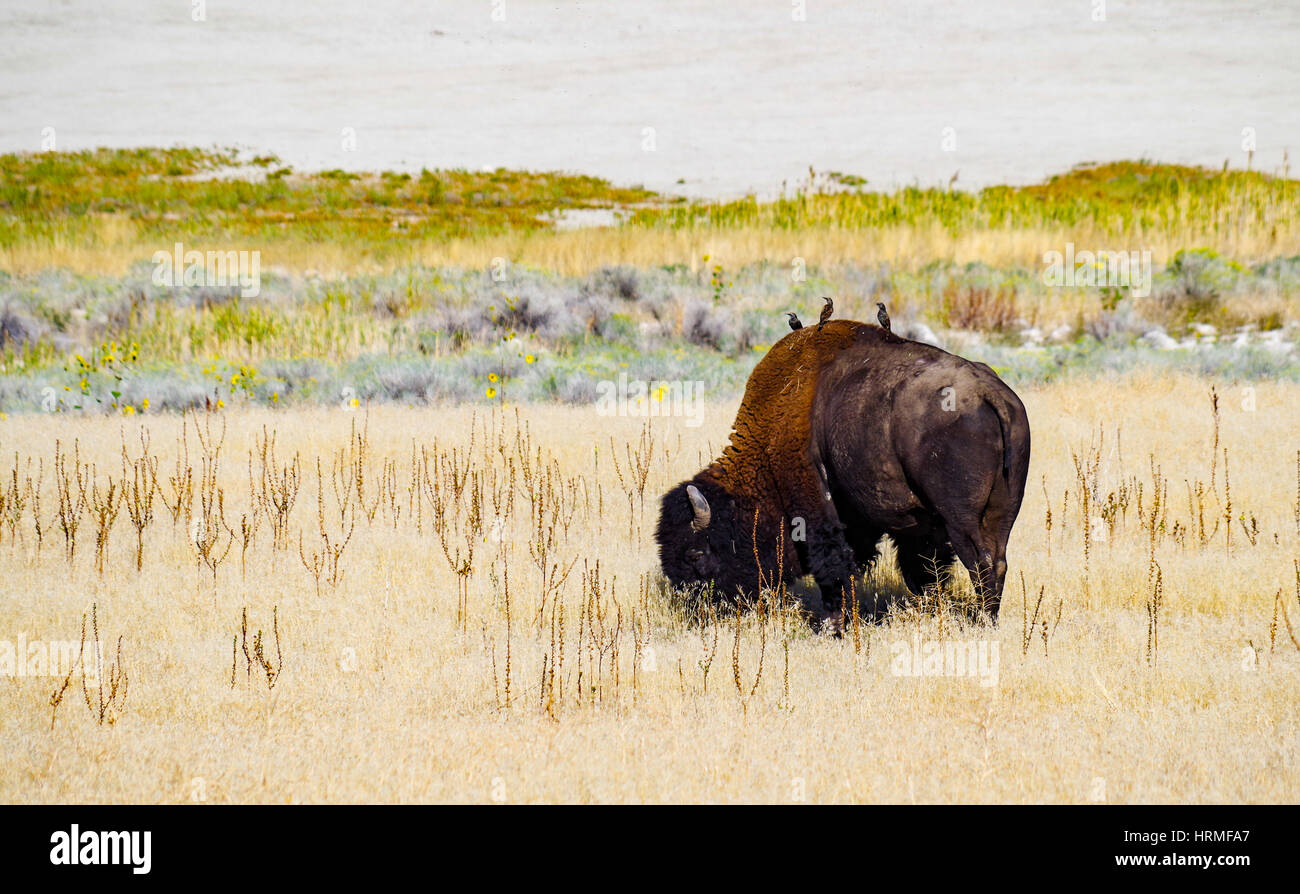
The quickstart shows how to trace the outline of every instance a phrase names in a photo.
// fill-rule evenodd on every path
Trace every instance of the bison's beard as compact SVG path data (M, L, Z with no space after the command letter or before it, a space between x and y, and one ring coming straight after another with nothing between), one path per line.
M770 587L803 573L789 537L789 528L781 517L761 512L756 517L753 505L733 496L720 485L709 479L698 476L676 486L663 497L656 535L663 572L674 586L711 585L719 596L730 599L756 595L760 587ZM687 486L694 486L707 501L710 510L707 525L698 531L700 519L688 495Z

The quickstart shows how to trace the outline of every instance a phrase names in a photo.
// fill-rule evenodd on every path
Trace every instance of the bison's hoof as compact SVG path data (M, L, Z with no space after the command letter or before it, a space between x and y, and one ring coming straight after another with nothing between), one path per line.
M969 623L975 626L985 626L998 627L998 612L995 608L983 607L975 605L969 608L966 613L967 619Z
M842 638L844 630L844 614L841 609L827 615L822 624L822 632L837 638Z

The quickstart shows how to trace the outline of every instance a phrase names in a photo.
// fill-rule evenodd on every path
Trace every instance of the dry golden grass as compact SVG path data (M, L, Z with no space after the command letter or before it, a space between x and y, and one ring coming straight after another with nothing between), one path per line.
M1041 269L1045 252L1058 251L1068 242L1117 250L1151 250L1153 263L1164 266L1180 248L1210 244L1225 255L1253 262L1300 252L1300 230L1212 234L1191 225L1175 231L1139 234L1117 241L1113 233L1086 226L1043 229L1021 227L949 229L937 224L863 228L814 226L786 229L746 226L691 229L598 228L561 232L518 233L413 246L412 259L431 265L487 266L495 256L565 274L582 275L605 264L626 264L644 267L678 264L695 270L707 266L701 259L705 256L729 269L764 262L791 264L799 257L811 268L888 263L912 270L938 259L964 264L980 261L993 267Z
M913 270L938 259L963 264L979 261L995 267L1041 269L1045 251L1060 251L1067 242L1092 249L1151 251L1154 264L1165 265L1179 249L1204 245L1247 264L1300 253L1300 230L1286 225L1215 233L1190 223L1175 228L1133 232L1121 238L1103 228L1084 225L1054 228L1016 226L951 230L936 223L863 228L812 226L791 229L757 226L682 228L600 227L571 230L506 231L459 238L421 239L396 236L380 262L347 241L274 240L228 240L228 248L258 248L263 268L334 275L376 274L414 263L436 266L486 267L498 256L515 264L553 271L563 275L584 275L599 267L617 263L646 267L676 264L700 270L705 256L729 269L773 260L790 265L800 257L809 268L886 263ZM124 275L134 263L147 262L159 248L169 248L172 242L145 234L136 223L121 215L101 215L89 238L83 234L0 246L0 271L23 276L60 268L87 275Z
M586 408L526 407L489 414L480 409L256 412L190 417L180 449L181 418L10 418L0 423L0 455L17 458L17 477L6 471L0 526L0 641L76 640L92 612L104 649L104 693L73 674L55 711L64 675L2 678L0 800L24 802L549 801L571 802L1221 802L1297 800L1300 666L1296 504L1300 386L1219 387L1219 451L1206 381L1148 379L1054 385L1024 392L1035 436L1029 493L1010 547L1011 580L999 627L963 626L946 607L900 609L880 625L861 624L840 641L813 634L797 610L779 607L698 625L659 588L653 534L659 492L699 468L724 442L735 404L712 407L700 429L676 419L605 418ZM997 685L966 677L895 675L895 652L915 639L996 643ZM98 566L95 507L110 511L109 480L122 487L124 445L132 464L142 455L140 429L148 431L158 486L137 572L135 518L147 520L133 465ZM251 525L264 475L258 438L275 433L267 499L276 502L275 474L299 458L299 494L276 543L275 510L262 503L241 571L241 519ZM70 563L57 519L56 441L75 513L78 461L88 492ZM862 583L868 595L898 596L898 583L886 561ZM167 506L191 470L192 508ZM119 666L117 699L108 691L112 663ZM949 595L957 599L968 585L959 573ZM32 518L39 491L40 545Z

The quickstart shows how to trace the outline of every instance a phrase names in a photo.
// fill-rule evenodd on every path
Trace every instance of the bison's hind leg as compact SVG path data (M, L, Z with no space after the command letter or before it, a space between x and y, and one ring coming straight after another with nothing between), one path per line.
M976 596L976 603L971 612L972 619L977 620L986 612L993 625L997 624L1006 565L1004 544L976 528L972 531L957 530L953 532L953 548L970 575Z

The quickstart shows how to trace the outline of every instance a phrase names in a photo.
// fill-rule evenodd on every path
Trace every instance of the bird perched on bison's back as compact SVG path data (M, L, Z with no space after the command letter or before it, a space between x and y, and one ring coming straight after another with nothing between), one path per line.
M787 312L788 320L790 329L796 331L802 328L802 324L795 312Z
M819 331L832 317L834 310L833 299L830 297L824 297L825 305L820 314L818 327Z
M881 327L887 331L891 331L891 321L883 302L877 302L878 309L877 318Z

